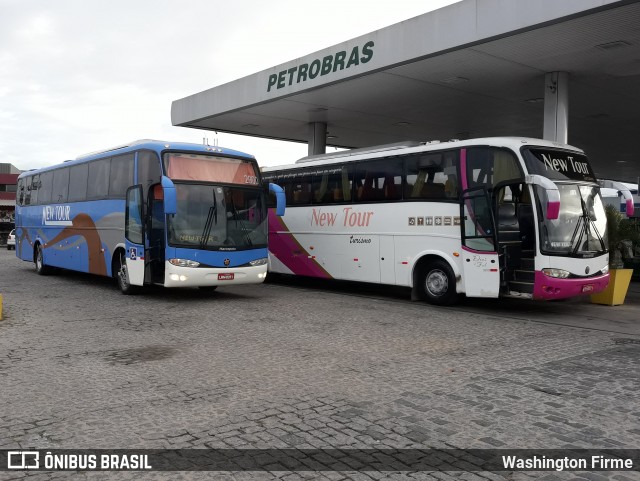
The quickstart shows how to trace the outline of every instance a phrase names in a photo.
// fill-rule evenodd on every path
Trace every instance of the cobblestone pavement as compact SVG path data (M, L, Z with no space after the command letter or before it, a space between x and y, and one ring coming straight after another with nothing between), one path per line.
M217 448L600 448L638 448L640 444L640 336L600 318L597 328L574 327L552 319L575 319L580 312L610 313L570 302L545 305L499 301L470 302L455 308L440 308L410 301L406 296L341 289L312 289L303 283L272 283L256 287L221 288L215 291L152 289L140 296L122 296L107 279L65 272L43 278L12 254L0 250L0 292L3 296L5 320L0 322L0 449ZM126 473L59 472L55 473L0 472L0 479L274 479L396 479L529 480L587 479L592 481L640 479L637 473L535 473L443 472L389 473L338 471L334 472Z

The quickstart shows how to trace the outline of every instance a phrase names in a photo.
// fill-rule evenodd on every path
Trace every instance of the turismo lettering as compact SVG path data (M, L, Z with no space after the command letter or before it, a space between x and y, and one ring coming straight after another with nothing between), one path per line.
M589 167L587 162L582 162L574 161L572 156L568 156L567 159L555 158L542 154L545 167L548 170L554 170L560 172L569 172L570 167L572 172L586 175L590 174Z
M361 49L356 45L347 56L347 51L341 51L323 58L314 60L310 63L305 63L269 76L267 91L269 92L274 88L279 89L306 81L308 79L315 79L318 75L323 76L327 74L369 62L373 56L374 41L368 41Z
M342 216L338 222L339 213L334 212L322 212L322 210L313 208L312 211L311 225L313 226L328 227L335 226L337 221L338 225L353 227L357 226L362 227L370 226L369 225L374 212L370 211L360 212L362 211L354 211L352 207L343 208Z

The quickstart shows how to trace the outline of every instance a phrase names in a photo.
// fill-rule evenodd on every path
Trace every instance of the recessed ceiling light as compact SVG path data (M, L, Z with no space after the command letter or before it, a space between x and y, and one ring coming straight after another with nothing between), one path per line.
M463 83L469 81L469 79L467 78L455 76L451 77L440 80L445 83L452 84L456 84Z
M603 50L612 50L616 49L630 46L631 44L627 42L620 40L616 41L615 41L597 45L595 47Z
M523 102L530 103L540 103L544 101L544 99L542 98L529 98L531 99L527 99Z
M393 124L393 125L397 126L404 127L411 125L411 123L403 121L401 121Z

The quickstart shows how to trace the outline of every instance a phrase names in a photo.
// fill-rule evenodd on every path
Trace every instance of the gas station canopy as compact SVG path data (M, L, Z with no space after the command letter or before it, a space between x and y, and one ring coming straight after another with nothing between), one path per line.
M640 134L640 2L623 0L465 0L234 81L172 102L171 116L173 125L292 141L309 142L309 153L323 152L326 145L353 148L410 140L441 140L512 135L550 139L585 149L599 177L635 182L640 174L640 158L634 136Z

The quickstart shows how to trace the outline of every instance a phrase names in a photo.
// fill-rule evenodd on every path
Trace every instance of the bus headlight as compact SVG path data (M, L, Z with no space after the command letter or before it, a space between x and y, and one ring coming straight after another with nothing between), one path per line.
M201 264L200 263L195 261L184 259L177 259L173 258L175 259L169 259L169 263L175 266L182 267L197 267Z
M266 258L260 258L262 259L258 259L250 261L250 265L253 266L258 266L267 264L268 259Z
M554 278L559 278L564 279L569 277L570 274L571 273L565 270L553 268L545 268L541 270L546 276Z
M609 271L609 267L607 264L605 267L601 269L601 273L603 274L607 274Z

